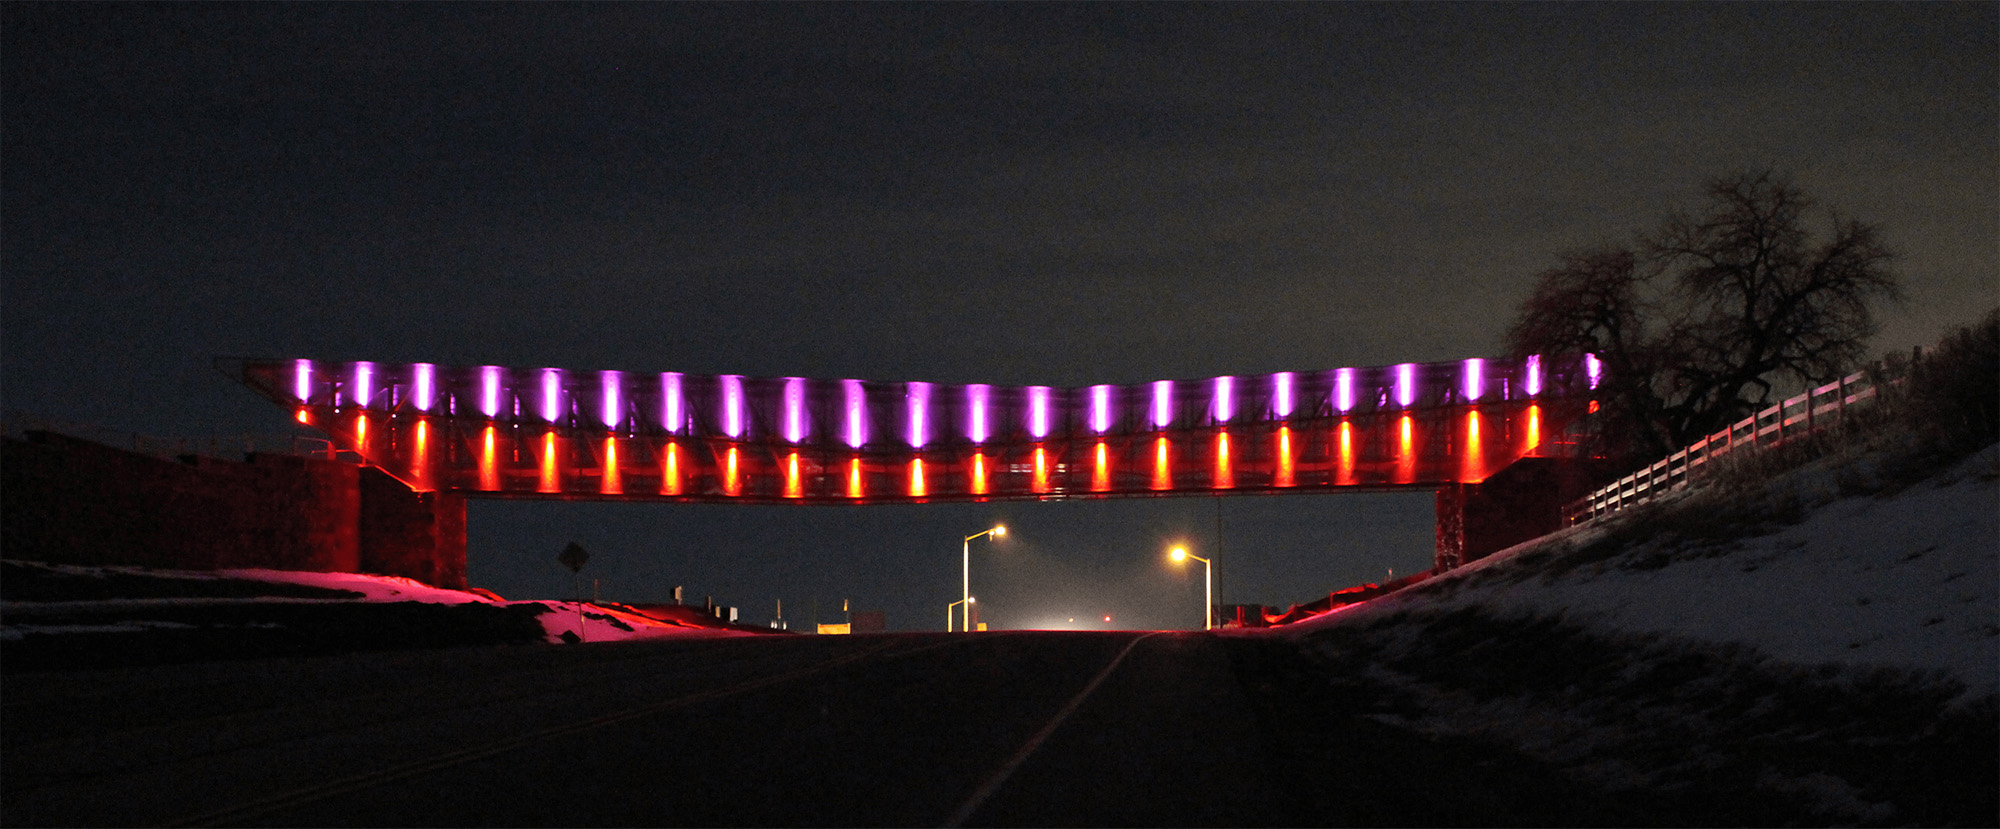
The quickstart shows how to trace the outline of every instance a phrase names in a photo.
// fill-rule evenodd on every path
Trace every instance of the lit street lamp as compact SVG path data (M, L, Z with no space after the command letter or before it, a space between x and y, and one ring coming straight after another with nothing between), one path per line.
M1204 620L1205 630L1213 629L1212 618L1213 610L1212 587L1212 563L1207 559L1189 553L1184 546L1175 546L1170 552L1170 556L1176 563L1190 558L1202 562L1205 566L1205 605Z
M947 632L952 632L954 623L954 613L953 609L963 604L976 603L976 597L967 597L966 599L948 604L947 621Z
M969 615L971 599L969 592L969 542L982 536L990 536L994 539L1004 537L1006 532L1004 525L997 525L990 529L965 537L962 552L963 559L962 582L962 595L961 600L953 605L964 604L965 624L961 627L961 631L970 631Z

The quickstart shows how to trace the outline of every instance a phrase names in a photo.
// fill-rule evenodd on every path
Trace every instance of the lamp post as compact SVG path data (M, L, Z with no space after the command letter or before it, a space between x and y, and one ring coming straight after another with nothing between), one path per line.
M953 605L964 604L965 623L961 628L961 632L969 632L970 628L969 614L971 598L969 592L969 542L982 536L990 536L995 539L1004 537L1006 532L1004 525L996 525L990 529L965 537L962 549L962 596L960 601Z
M1205 566L1205 588L1204 629L1209 630L1213 628L1212 620L1213 612L1212 589L1212 563L1207 559L1192 554L1183 546L1175 546L1170 552L1170 557L1176 562L1180 562L1187 558L1202 562Z
M968 605L976 602L976 597L967 597L966 599L948 604L947 623L947 632L952 632L955 621L955 611L952 609L958 607L963 604Z

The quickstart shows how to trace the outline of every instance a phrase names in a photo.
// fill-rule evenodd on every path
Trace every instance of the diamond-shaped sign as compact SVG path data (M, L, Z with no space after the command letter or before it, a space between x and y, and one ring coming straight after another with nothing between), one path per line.
M571 542L558 557L558 561L574 572L578 572L589 559L589 553L576 542Z

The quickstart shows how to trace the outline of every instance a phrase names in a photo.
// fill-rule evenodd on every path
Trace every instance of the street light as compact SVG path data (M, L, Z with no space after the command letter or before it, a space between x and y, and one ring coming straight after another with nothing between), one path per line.
M1183 546L1175 546L1170 552L1170 556L1176 563L1190 558L1202 562L1205 566L1205 609L1204 618L1205 630L1213 629L1212 618L1213 611L1212 590L1212 563L1207 559L1192 554Z
M1006 532L1004 525L997 525L990 529L965 537L962 552L963 559L962 582L962 599L953 605L964 604L965 623L962 627L962 632L969 632L970 628L969 614L971 599L969 592L969 542L982 536L990 536L995 539L1004 537Z
M947 632L952 632L954 623L954 612L951 608L955 608L963 604L976 603L976 597L968 597L966 599L948 604L947 623Z

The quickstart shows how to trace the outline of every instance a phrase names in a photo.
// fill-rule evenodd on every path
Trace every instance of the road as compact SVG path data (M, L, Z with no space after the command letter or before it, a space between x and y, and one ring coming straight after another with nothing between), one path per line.
M7 825L1234 825L1563 822L1561 813L1540 812L1554 785L1506 759L1445 750L1362 717L1370 702L1327 696L1272 642L1180 633L1016 633L803 636L449 649L10 675L0 705L0 823Z

